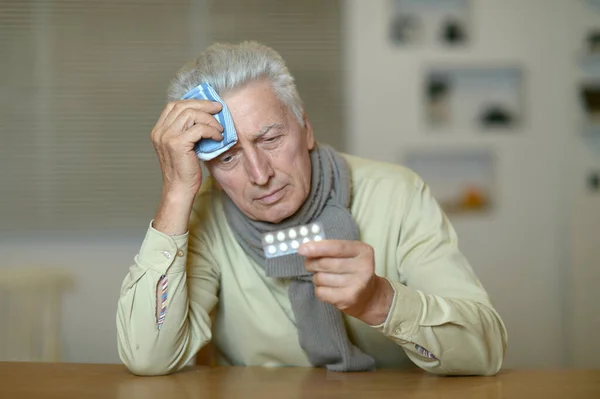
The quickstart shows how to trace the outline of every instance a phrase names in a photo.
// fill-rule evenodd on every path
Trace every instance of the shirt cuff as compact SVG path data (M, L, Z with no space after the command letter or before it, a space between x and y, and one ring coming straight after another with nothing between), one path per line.
M181 235L170 236L159 231L153 228L151 221L136 261L139 265L164 275L168 273L175 273L185 271L186 265L188 237L188 232Z
M418 330L420 325L419 321L421 317L424 305L418 292L409 288L397 281L387 279L394 290L394 295L388 315L384 323L373 327L388 337L393 337L399 340L410 342Z

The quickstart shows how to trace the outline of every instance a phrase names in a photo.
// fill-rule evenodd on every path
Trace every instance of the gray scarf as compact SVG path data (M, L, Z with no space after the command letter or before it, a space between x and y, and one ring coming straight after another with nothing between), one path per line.
M320 145L310 152L312 171L311 188L309 196L300 209L292 216L278 224L249 220L226 195L222 196L226 217L236 237L248 255L264 268L267 277L292 279L288 292L298 331L300 345L313 365L319 367L325 366L331 371L357 371L372 370L376 367L373 358L362 352L350 342L346 330L342 313L332 305L318 300L315 296L311 273L307 272L304 266L304 258L296 254L267 259L264 255L261 239L263 233L318 221L322 223L327 239L338 239L357 240L359 236L358 228L349 210L351 195L351 179L347 162L334 150L328 146Z

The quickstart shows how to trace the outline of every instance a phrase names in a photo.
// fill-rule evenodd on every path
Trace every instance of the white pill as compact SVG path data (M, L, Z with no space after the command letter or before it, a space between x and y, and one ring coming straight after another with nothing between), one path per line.
M268 244L272 244L274 241L274 236L271 234L267 234L265 237L265 242Z
M305 237L302 242L305 243L309 242L311 240L307 237Z
M313 224L311 227L311 232L314 234L316 234L320 232L320 226L317 224Z
M298 249L299 247L299 242L296 240L295 240L291 242L291 247L294 249Z
M271 254L275 254L276 250L276 247L274 245L270 245L268 248L268 253Z
M280 251L283 252L287 251L288 249L288 247L286 243L281 243L279 246Z
M288 233L288 236L292 239L296 238L297 234L296 230L294 229L290 229Z
M314 237L314 241L321 241L322 239L323 238L319 235L315 235Z
M279 241L283 241L285 238L285 234L284 232L281 232L277 233L277 238Z
M308 228L304 226L303 225L300 229L300 234L303 236L307 236L308 234Z

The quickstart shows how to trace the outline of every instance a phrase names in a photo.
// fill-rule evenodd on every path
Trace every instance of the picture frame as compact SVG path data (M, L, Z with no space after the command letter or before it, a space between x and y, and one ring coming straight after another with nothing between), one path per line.
M515 132L520 128L526 119L525 98L525 74L523 68L517 65L486 65L448 66L438 65L426 68L423 82L424 120L430 130L445 131L456 129L471 129L481 132Z

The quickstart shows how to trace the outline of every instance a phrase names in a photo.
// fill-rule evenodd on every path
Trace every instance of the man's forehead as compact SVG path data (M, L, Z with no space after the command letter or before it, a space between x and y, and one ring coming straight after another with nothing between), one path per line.
M280 122L275 122L264 126L258 133L258 135L262 135L266 133L271 130L273 130L280 129L284 127L284 124Z
M238 133L239 138L243 141L253 142L257 140L262 136L270 132L281 130L285 126L283 122L273 122L271 123L266 123L255 128L250 131L246 130Z
M289 121L289 113L287 108L275 93L270 84L264 80L258 82L254 82L224 95L223 99L229 108L239 138L246 141L253 141L270 131L280 129L288 125Z
M286 107L274 90L269 82L261 80L249 83L241 87L226 93L221 97L228 106L235 120L236 115L247 117L251 115L257 116L262 115L282 114L286 112Z

